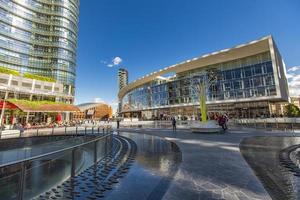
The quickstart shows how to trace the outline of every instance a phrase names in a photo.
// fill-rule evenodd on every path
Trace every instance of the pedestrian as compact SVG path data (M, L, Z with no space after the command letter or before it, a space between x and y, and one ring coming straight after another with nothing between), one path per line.
M22 136L24 132L24 128L22 124L20 122L18 125L20 132L20 136Z
M120 123L119 119L117 119L117 129L119 129Z
M227 129L226 123L226 119L224 115L220 115L222 116L219 116L218 120L219 126L221 126L224 131Z
M172 119L172 123L173 131L176 131L176 120L174 116Z

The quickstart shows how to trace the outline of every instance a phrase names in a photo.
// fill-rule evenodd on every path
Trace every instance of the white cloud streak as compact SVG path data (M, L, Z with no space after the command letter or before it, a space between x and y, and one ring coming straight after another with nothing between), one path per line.
M290 68L286 71L290 72L294 72L298 70L300 70L300 66L295 66Z

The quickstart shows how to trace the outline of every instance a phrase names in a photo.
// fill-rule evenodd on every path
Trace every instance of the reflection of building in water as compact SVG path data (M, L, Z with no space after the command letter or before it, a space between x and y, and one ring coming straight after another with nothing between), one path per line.
M255 172L255 173L262 183L272 198L280 200L282 199L289 200L299 199L300 183L299 177L295 176L293 172L289 172L290 168L287 168L279 162L279 155L282 150L294 145L300 144L300 137L256 137L252 138L248 138L243 140L240 145L240 149L243 156L247 162Z
M152 169L159 169L167 174L173 174L172 170L177 170L177 164L181 162L181 153L177 145L174 143L158 138L154 136L144 135L133 135L129 134L131 135L125 136L130 138L136 142L138 147L137 162L141 165L147 168Z
M76 106L80 109L80 112L74 114L74 119L96 119L103 120L108 119L112 117L112 108L111 106L104 103L84 103Z

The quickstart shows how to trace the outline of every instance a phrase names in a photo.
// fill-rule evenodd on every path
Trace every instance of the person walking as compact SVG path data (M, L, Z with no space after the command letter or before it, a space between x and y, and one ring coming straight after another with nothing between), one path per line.
M173 131L176 131L176 120L174 116L172 119L172 123Z
M119 129L120 125L120 121L121 120L117 119L117 129Z

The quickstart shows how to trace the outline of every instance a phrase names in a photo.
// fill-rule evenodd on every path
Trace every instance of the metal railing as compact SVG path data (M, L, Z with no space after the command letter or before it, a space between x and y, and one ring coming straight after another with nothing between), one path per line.
M11 200L12 199L30 199L35 198L39 195L49 190L54 186L59 184L77 175L89 167L95 164L102 159L111 151L113 135L110 133L102 136L97 136L95 139L76 145L29 158L10 163L0 166L0 193L1 199Z
M300 130L300 118L267 118L263 119L233 119L232 122L235 125L243 127L254 128L258 129L275 130L280 130L288 132L294 132L298 130Z

